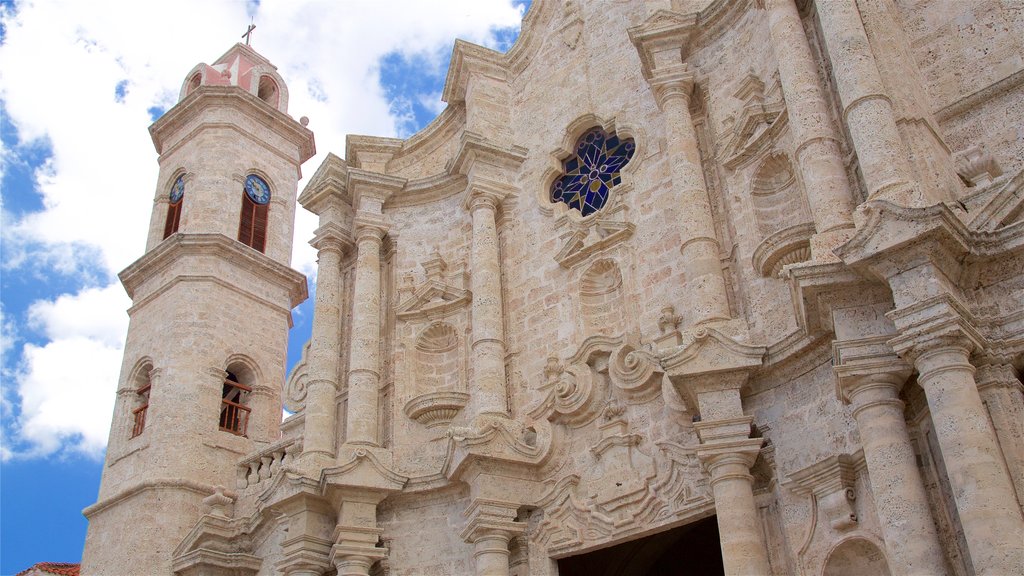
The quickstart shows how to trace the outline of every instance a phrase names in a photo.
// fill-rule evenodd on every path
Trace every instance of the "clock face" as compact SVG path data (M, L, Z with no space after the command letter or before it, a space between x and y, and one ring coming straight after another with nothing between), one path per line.
M184 194L185 187L183 175L180 175L175 181L170 191L169 196L170 203L174 204L180 201Z
M246 177L244 189L250 200L257 204L267 204L270 199L270 192L268 184L258 176L252 174Z

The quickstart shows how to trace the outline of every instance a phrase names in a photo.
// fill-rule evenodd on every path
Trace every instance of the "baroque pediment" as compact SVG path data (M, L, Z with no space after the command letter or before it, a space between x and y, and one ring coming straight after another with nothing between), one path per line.
M1024 171L1021 171L1004 183L975 216L970 223L970 227L975 230L995 230L1021 221L1024 217Z
M416 289L412 296L400 304L395 312L398 319L405 320L445 316L468 305L472 299L471 292L468 290L448 285L438 279L429 279Z
M352 453L352 457L345 463L339 466L323 470L322 477L322 484L327 487L350 487L383 492L393 492L401 489L409 479L394 471L377 457L371 450L357 449Z
M605 218L597 218L592 221L578 227L563 237L564 242L562 247L553 258L564 268L570 268L589 259L593 255L618 244L632 237L635 230L635 224L614 217L621 210L614 210Z
M728 168L733 169L739 168L762 153L769 150L788 124L788 116L783 101L766 104L758 103L747 105L741 112L734 125L733 135L727 142L722 151L723 164Z

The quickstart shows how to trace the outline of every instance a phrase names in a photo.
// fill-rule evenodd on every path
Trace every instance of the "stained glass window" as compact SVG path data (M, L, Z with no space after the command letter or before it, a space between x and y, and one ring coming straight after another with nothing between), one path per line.
M635 142L631 139L619 139L614 133L609 134L599 127L595 127L580 137L571 156L563 162L563 175L552 184L551 199L555 202L563 202L571 208L579 210L582 216L587 216L601 209L607 201L610 189L621 182L620 171L630 160L635 150Z

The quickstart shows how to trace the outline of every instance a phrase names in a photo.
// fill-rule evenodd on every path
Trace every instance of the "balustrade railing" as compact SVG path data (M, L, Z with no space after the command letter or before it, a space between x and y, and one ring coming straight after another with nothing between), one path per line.
M280 469L293 461L301 451L301 440L292 438L280 441L242 459L239 463L237 470L237 489L242 490L254 487L271 479Z

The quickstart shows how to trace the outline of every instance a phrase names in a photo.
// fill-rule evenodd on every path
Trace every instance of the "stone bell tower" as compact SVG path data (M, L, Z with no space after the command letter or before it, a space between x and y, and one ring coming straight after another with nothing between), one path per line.
M84 574L172 573L171 553L204 512L204 500L221 491L227 494L207 500L221 505L233 496L237 459L277 438L291 309L307 298L306 279L289 267L300 166L315 153L313 133L287 114L288 92L274 65L247 46L238 43L211 65L199 64L187 75L177 104L150 127L160 166L145 254L119 275L133 303L111 431L98 501L83 512L90 521L83 559Z

